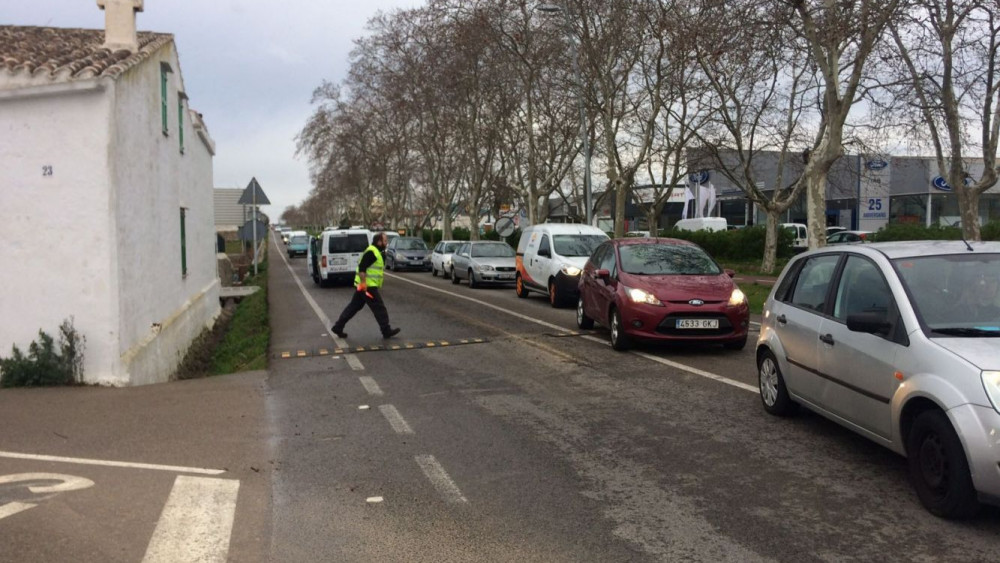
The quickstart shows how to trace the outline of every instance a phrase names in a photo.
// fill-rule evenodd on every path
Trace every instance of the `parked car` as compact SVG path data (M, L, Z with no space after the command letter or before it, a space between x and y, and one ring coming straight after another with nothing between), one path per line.
M931 513L946 518L970 516L982 502L1000 503L1000 450L997 446L1000 417L1000 242L919 241L846 245L814 250L795 257L786 267L765 304L756 357L763 408L773 415L786 415L803 406L908 458L910 476L920 501Z
M788 231L792 234L793 238L792 246L794 251L805 251L808 247L808 240L807 227L805 224L797 223L783 223L779 225Z
M363 229L338 229L334 230L325 230L321 235L318 249L319 259L319 272L317 284L325 286L336 280L347 282L352 281L356 273L357 265L361 256L373 240L373 232Z
M867 242L867 237L872 233L869 231L858 231L844 230L827 235L827 245L848 244L859 244Z
M583 266L595 248L608 239L608 235L596 227L579 224L539 224L524 229L518 243L517 254L517 272L515 288L518 297L526 298L531 290L546 295L552 307L560 307L574 303L578 295L579 281Z
M457 284L463 279L468 280L471 289L485 284L511 284L515 282L516 263L514 249L504 242L488 241L471 241L462 243L452 256L452 283Z
M385 264L387 269L394 271L405 269L413 269L427 271L432 270L430 252L425 242L421 238L397 236L391 239L388 243L385 253Z
M431 256L432 270L432 275L436 276L440 272L443 277L447 278L451 276L452 268L452 257L455 251L461 243L461 241L447 240L449 241L440 241L434 248Z
M681 219L674 224L674 228L679 230L694 231L702 230L713 231L724 231L728 230L728 222L726 218L720 217L700 217L698 218Z
M841 226L828 226L826 229L826 233L828 237L833 234L839 232L843 231L848 230L848 228Z
M745 296L732 279L734 272L724 270L698 245L684 240L665 238L609 240L597 248L584 267L577 307L577 325L583 329L593 328L595 321L609 328L612 347L620 351L628 349L634 341L665 342L697 342L721 344L730 349L739 350L746 345L749 325L749 307Z
M309 241L310 237L306 231L294 231L289 234L289 238L287 247L287 251L289 258L299 255L306 256L309 248Z

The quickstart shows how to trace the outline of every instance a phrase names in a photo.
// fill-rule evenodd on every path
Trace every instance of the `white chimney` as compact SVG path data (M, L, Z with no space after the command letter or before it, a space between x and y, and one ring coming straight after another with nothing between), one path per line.
M103 46L113 51L125 49L134 53L138 51L138 43L135 13L143 11L144 0L97 0L97 4L105 13L105 41Z

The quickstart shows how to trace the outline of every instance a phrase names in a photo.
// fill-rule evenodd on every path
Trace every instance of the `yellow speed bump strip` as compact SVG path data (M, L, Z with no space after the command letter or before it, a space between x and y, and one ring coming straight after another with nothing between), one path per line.
M330 357L335 359L342 355L355 353L397 351L431 348L440 348L464 345L485 343L490 340L483 338L474 338L472 339L462 339L455 341L438 341L407 343L387 345L377 345L340 348L322 348L306 350L284 351L276 353L272 357L278 359L286 359L316 357Z

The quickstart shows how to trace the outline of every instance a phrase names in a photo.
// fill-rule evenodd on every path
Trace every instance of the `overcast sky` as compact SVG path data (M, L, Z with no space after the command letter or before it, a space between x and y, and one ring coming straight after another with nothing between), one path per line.
M302 203L311 188L306 161L295 157L294 138L311 113L310 99L313 91L324 80L339 82L345 75L353 40L363 35L366 22L379 11L420 6L424 0L144 0L144 11L136 15L138 30L174 33L190 107L202 113L217 149L214 164L215 187L245 187L255 175L273 205L261 208L275 220L287 206ZM0 15L0 24L104 29L104 13L94 0L5 0Z

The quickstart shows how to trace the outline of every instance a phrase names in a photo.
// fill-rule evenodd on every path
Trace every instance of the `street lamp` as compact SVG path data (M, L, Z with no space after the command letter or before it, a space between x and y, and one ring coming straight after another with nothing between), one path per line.
M577 97L579 112L582 144L585 162L584 179L584 195L586 224L593 225L592 185L591 180L591 155L588 129L584 101L584 95L585 91L580 68L580 51L579 46L574 40L574 68L576 81L579 89ZM558 5L545 3L537 6L536 10L548 14L563 13L567 37L572 39L573 35L569 11Z

